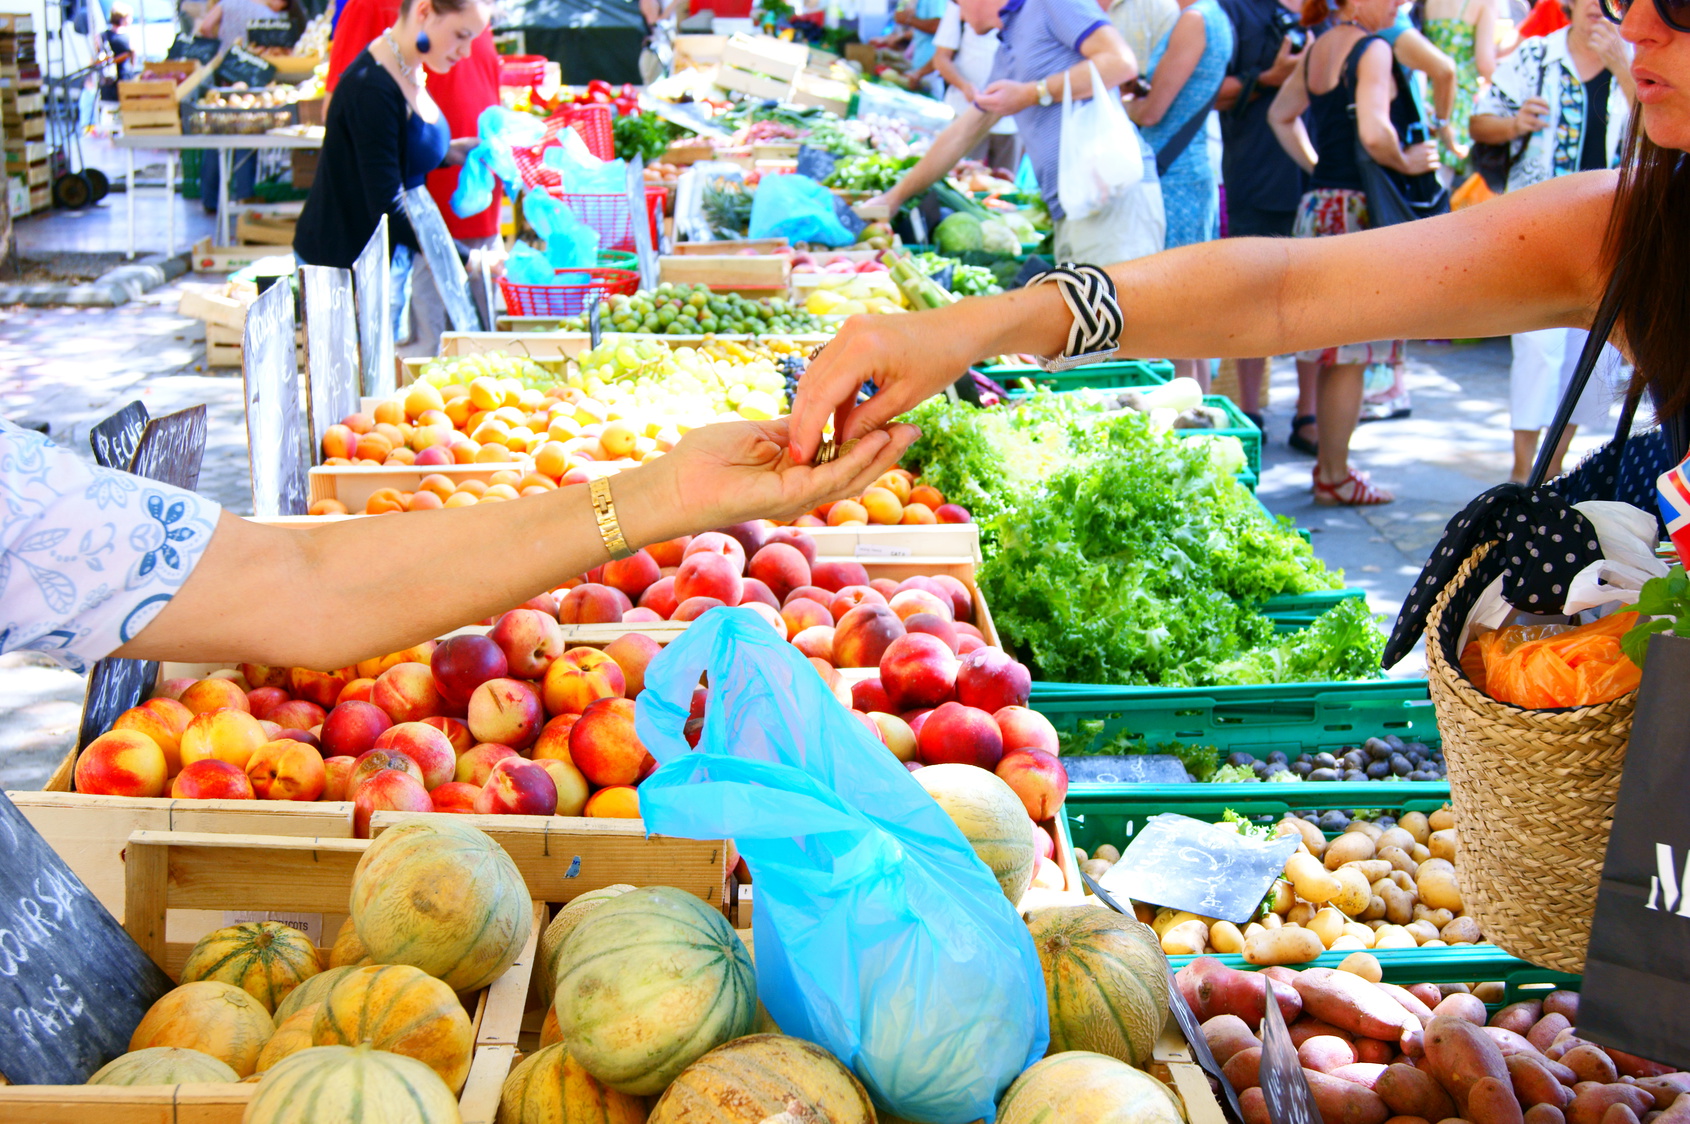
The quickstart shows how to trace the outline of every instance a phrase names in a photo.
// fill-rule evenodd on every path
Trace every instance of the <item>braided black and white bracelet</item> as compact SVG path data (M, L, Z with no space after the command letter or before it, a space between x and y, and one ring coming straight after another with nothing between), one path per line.
M1066 349L1060 358L1040 361L1046 371L1057 371L1107 359L1115 355L1125 324L1114 281L1104 270L1093 265L1067 263L1036 275L1027 282L1028 287L1048 282L1057 284L1074 318Z

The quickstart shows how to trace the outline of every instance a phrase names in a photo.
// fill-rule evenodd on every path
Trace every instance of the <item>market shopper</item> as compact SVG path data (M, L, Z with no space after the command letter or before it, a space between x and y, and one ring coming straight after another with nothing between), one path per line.
M376 652L396 651L499 612L607 562L613 544L627 550L758 517L793 518L831 499L858 493L893 466L916 432L907 425L871 435L825 466L795 466L787 453L784 421L720 423L691 431L665 456L607 479L609 519L600 515L588 486L573 486L512 502L335 522L309 529L263 525L234 516L194 493L92 464L35 433L0 420L0 556L11 564L0 572L0 651L41 650L80 671L107 654L141 659L251 662L282 666L339 668Z
M983 33L977 32L962 19L960 5L951 0L934 36L935 50L933 60L936 70L946 84L944 101L959 115L968 109L981 89L988 83L998 48L998 30L994 28ZM1012 177L1018 171L1022 148L1013 118L1005 117L993 126L987 138L967 154L967 158L985 163L989 168L1007 171Z
M1463 178L1471 139L1468 133L1468 120L1472 115L1480 81L1488 82L1496 71L1495 0L1426 0L1424 32L1428 39L1453 60L1457 70L1456 91L1452 112L1448 115L1448 134L1440 133L1440 162L1453 171L1456 182Z
M1186 247L1108 269L1123 318L1107 318L1106 286L1074 296L1055 282L908 316L853 316L803 376L794 405L792 448L801 461L814 455L826 422L837 415L842 438L866 433L945 387L979 357L1009 353L1056 354L1101 343L1084 325L1125 324L1115 342L1125 355L1252 356L1386 338L1470 338L1556 327L1588 328L1611 280L1620 314L1617 337L1649 388L1657 416L1677 424L1690 404L1690 257L1690 209L1683 204L1690 182L1690 7L1681 0L1610 0L1623 16L1620 33L1636 50L1629 70L1640 106L1620 169L1556 177L1451 215L1330 238L1227 240ZM879 393L854 406L863 380L873 378ZM1069 299L1089 313L1077 333Z

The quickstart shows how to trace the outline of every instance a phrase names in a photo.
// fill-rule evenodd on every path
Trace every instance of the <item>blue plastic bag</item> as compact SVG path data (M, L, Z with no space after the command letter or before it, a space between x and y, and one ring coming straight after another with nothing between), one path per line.
M535 231L546 242L545 255L554 269L586 268L596 265L600 239L600 233L581 221L566 204L543 191L533 191L523 199L524 216Z
M797 174L764 175L759 182L753 198L748 234L749 239L786 237L794 242L803 241L837 247L855 243L855 236L841 224L835 214L835 195L814 180Z
M461 218L478 214L492 205L494 176L488 165L482 145L478 145L468 153L461 169L458 182L450 201L453 212Z
M563 191L568 194L610 194L621 195L627 193L627 166L625 161L618 159L607 161L600 160L592 155L571 129L565 136L564 143L545 149L542 155L542 165L560 172Z
M1049 1040L1043 972L1028 929L955 825L896 758L837 702L806 659L750 610L717 608L702 615L649 665L637 707L637 732L661 766L639 786L640 811L649 831L683 838L734 838L757 886L754 932L759 996L782 1031L824 1045L851 1068L883 1109L923 1124L956 1124L995 1116L995 1102L1017 1075L1043 1055ZM693 690L707 672L710 699L696 753L683 737Z
M511 152L513 147L529 147L540 143L544 138L545 124L530 114L517 113L499 106L484 109L477 120L478 146L471 152L482 152L487 165L505 184L508 191L514 195L522 189L520 171Z
M514 284L531 285L542 285L558 283L554 280L556 272L543 253L525 242L518 240L505 262L505 277Z

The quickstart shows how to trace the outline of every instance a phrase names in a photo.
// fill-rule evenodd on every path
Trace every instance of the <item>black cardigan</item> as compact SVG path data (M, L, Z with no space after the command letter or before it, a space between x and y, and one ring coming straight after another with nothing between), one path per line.
M406 162L408 104L396 81L365 49L343 73L333 95L326 122L325 137L313 183L296 227L293 250L305 264L350 268L374 232L383 212L389 216L389 243L417 248L416 238L402 205L403 172Z

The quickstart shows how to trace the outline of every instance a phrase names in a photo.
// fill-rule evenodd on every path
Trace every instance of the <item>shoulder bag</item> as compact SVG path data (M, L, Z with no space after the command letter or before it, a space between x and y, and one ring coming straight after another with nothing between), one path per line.
M1450 193L1438 180L1434 172L1411 175L1378 165L1361 142L1358 129L1356 139L1356 162L1367 199L1370 222L1373 227L1383 227L1448 213L1450 209ZM1405 97L1408 87L1406 74L1393 56L1392 69L1399 95L1392 105L1392 119L1400 140L1406 145L1410 126L1421 123L1411 98ZM1352 93L1350 112L1353 119L1355 113L1353 93L1357 89L1359 58L1368 45L1381 37L1369 35L1356 44L1345 63L1344 79ZM1410 110L1398 120L1398 105L1406 105Z
M1469 149L1468 162L1471 169L1483 179L1487 187L1496 194L1504 194L1513 167L1524 153L1529 137L1517 146L1515 141L1499 144L1495 144L1473 141ZM1539 58L1534 96L1541 97L1546 66L1546 58ZM1528 50L1525 45L1520 50Z

